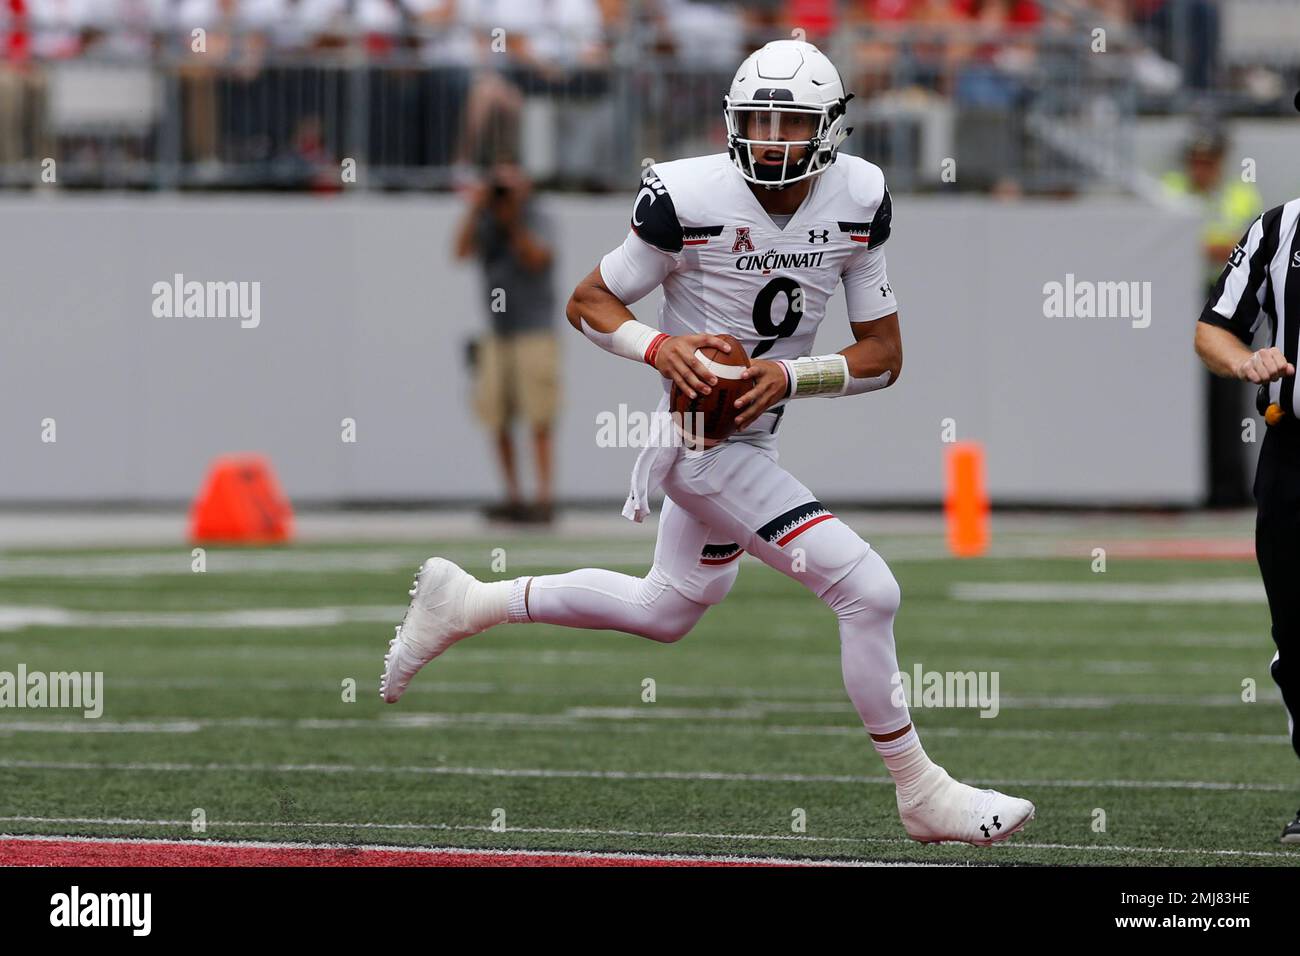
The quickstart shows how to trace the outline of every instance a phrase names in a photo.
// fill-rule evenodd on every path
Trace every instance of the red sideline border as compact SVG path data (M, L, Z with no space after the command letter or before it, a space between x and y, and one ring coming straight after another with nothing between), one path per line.
M23 835L0 835L0 866L111 867L581 867L792 866L815 865L819 862L756 857L542 851L264 842L254 841L178 840Z
M1181 538L1175 539L1146 538L1114 541L1106 546L1107 556L1135 559L1206 561L1224 560L1255 561L1255 546L1253 538ZM1090 542L1078 546L1061 549L1060 556L1078 557L1081 547L1084 554L1088 553L1094 545Z

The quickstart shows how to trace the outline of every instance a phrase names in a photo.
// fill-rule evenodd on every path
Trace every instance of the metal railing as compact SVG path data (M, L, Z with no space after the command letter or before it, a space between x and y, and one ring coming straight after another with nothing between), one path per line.
M607 35L590 64L528 61L504 51L471 59L446 56L447 31L411 26L396 34L345 32L311 48L285 48L259 32L210 34L205 51L194 53L192 33L134 35L135 45L99 41L75 57L41 56L0 69L0 186L29 189L52 181L63 187L165 189L446 189L493 159L516 159L545 187L594 190L631 188L645 156L661 159L726 149L720 108L735 65L698 54L662 53L644 30ZM904 27L842 30L825 45L857 98L850 108L855 130L845 148L882 164L894 190L920 190L943 184L1016 193L1071 192L1086 188L1128 188L1129 129L1140 98L1130 65L1145 49L1136 33L1116 30L1103 57L1096 54L1087 24L1008 32Z

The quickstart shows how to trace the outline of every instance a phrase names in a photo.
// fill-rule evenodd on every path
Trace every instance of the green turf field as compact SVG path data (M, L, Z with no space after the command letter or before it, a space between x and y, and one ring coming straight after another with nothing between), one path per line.
M1272 651L1255 566L1250 561L1110 560L1105 574L1092 573L1089 558L997 558L963 562L924 557L912 541L878 542L904 589L897 635L903 669L998 672L1001 712L985 720L973 709L914 709L928 751L956 777L1032 798L1039 813L1025 832L994 848L923 847L907 842L897 819L892 789L842 689L834 616L797 584L747 559L731 597L674 647L611 632L504 626L459 645L421 673L399 705L382 705L376 691L385 645L402 613L411 572L428 553L445 553L485 579L606 562L642 574L653 543L645 541L503 539L509 574L491 574L489 547L480 542L381 543L244 552L209 550L206 573L191 573L189 550L7 552L0 556L0 669L104 671L104 714L97 722L66 711L0 710L0 832L192 838L192 813L201 808L211 838L786 856L957 863L1289 865L1300 858L1276 839L1300 800L1300 769L1286 742L1284 714L1266 670ZM1240 700L1247 677L1258 683L1258 702ZM806 831L791 828L795 809L806 811ZM656 702L642 701L645 680L655 681ZM356 701L344 700L347 680L356 681Z

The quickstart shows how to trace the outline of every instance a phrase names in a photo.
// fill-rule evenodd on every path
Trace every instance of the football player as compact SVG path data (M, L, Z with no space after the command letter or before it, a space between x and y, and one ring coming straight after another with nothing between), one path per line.
M731 348L718 334L734 335L754 361L743 373L754 385L737 403L737 429L730 439L693 455L654 434L636 461L624 514L636 522L645 517L651 492L665 491L653 565L642 579L598 568L484 584L443 558L430 558L417 573L410 606L386 657L380 695L396 702L418 670L454 643L499 623L533 622L626 632L673 643L688 633L709 607L722 601L736 579L740 554L747 552L811 589L838 616L844 686L896 785L898 811L908 836L923 842L993 843L1021 829L1035 814L1031 802L956 782L925 753L906 707L892 695L897 667L893 630L901 591L885 560L777 462L776 435L786 403L814 397L847 397L892 386L903 364L896 301L886 273L884 247L891 231L891 200L879 167L841 152L848 100L837 69L814 45L796 40L771 42L743 61L724 100L728 152L658 164L646 169L632 212L630 234L576 288L567 306L568 321L595 345L625 359L650 365L662 375L665 393L655 421L663 420L671 382L692 397L709 394L724 368L705 359L700 348ZM842 282L855 343L832 355L810 355L828 301ZM665 292L657 329L639 323L627 307L661 286Z

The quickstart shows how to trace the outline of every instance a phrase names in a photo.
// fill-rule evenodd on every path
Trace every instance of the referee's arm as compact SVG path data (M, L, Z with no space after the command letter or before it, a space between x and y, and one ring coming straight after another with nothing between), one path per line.
M1198 355L1209 370L1219 376L1239 379L1257 384L1275 381L1284 376L1295 375L1295 367L1285 359L1281 350L1271 347L1252 352L1233 332L1201 321L1198 325L1195 337L1195 348Z
M1267 214L1256 219L1235 248L1200 317L1195 337L1195 349L1204 364L1214 374L1260 384L1295 374L1295 368L1275 346L1252 352L1249 346L1260 317L1268 268L1275 246L1267 238L1265 221L1272 214Z

